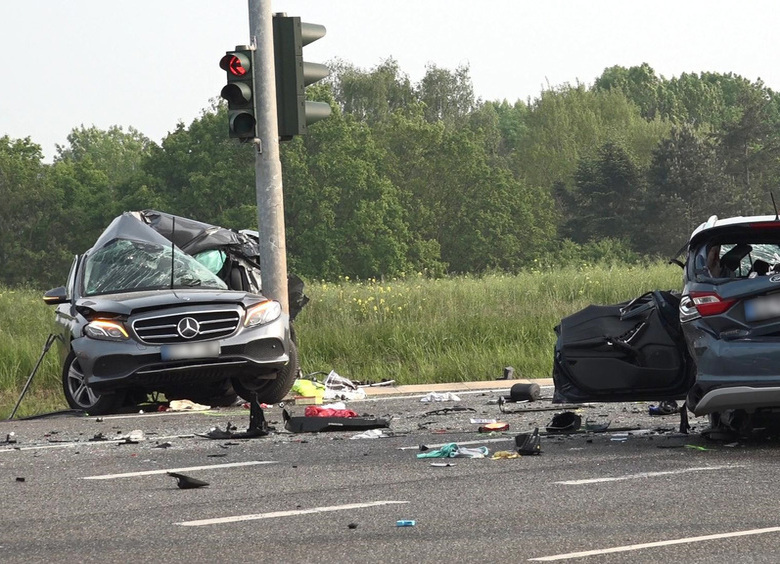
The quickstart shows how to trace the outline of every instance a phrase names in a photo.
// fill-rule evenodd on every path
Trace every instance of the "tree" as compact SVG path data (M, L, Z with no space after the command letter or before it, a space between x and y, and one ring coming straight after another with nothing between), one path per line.
M636 230L637 218L641 216L641 206L645 189L644 174L629 151L620 143L610 141L600 146L595 157L584 157L580 159L575 177L576 189L573 199L576 205L576 213L570 214L570 219L566 226L565 233L578 243L586 243L597 239L608 238L622 239L637 241L641 239L643 233Z
M3 203L0 209L0 282L10 285L27 284L54 285L64 279L69 261L68 253L61 242L62 231L57 228L57 221L63 200L62 192L48 180L48 165L43 164L41 148L29 139L13 139L3 135L0 139L0 199Z
M448 124L455 124L461 122L474 109L475 101L468 65L461 65L454 71L438 67L432 63L426 66L426 73L416 88L418 98L424 105L424 116L430 122L443 121Z
M345 114L349 114L358 120L373 124L386 120L393 112L402 111L415 103L417 99L408 76L400 71L397 61L389 58L367 72L343 61L334 61L328 64L333 71L328 81L331 86L334 100Z
M659 144L648 173L648 186L643 205L644 216L641 222L646 235L638 246L641 251L652 254L659 254L669 257L684 244L694 228L712 215L723 217L739 214L739 192L726 174L712 141L696 131L690 124L674 128L670 136Z
M725 163L727 173L742 190L741 206L744 214L757 213L767 209L768 199L767 191L775 188L780 172L780 100L759 81L749 89L742 90L737 99L739 109L714 135L718 143L719 154Z

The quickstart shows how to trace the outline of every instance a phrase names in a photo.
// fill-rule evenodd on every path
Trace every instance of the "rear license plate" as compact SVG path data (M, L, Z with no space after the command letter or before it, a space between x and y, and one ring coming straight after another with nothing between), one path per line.
M747 321L758 321L776 317L780 317L780 294L774 294L776 295L758 297L744 302L745 312L745 317Z
M161 357L163 361L205 358L220 356L220 344L217 340L207 342L161 345Z

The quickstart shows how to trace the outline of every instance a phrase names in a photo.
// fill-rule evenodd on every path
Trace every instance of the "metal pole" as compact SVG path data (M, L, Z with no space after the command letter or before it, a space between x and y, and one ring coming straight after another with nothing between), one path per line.
M271 0L248 0L250 32L252 43L256 48L254 60L255 86L255 113L259 138L255 140L257 150L255 163L258 228L260 236L260 260L262 272L262 291L265 296L277 300L285 312L289 313L287 282L287 266L282 177L282 170L279 154L273 33L273 19Z

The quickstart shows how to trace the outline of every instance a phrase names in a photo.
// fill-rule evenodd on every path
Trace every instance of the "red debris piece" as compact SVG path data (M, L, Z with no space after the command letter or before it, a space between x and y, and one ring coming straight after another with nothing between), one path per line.
M306 407L304 414L307 417L340 417L349 418L358 417L357 413L348 409L338 409L324 408L320 406L311 405Z

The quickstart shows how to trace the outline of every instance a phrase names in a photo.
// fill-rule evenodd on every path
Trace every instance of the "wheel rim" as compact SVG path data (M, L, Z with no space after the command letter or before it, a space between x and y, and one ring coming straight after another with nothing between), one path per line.
M101 396L95 393L86 383L86 379L83 373L78 367L78 363L74 360L69 367L67 378L67 388L70 396L77 405L83 408L90 408L98 402Z

